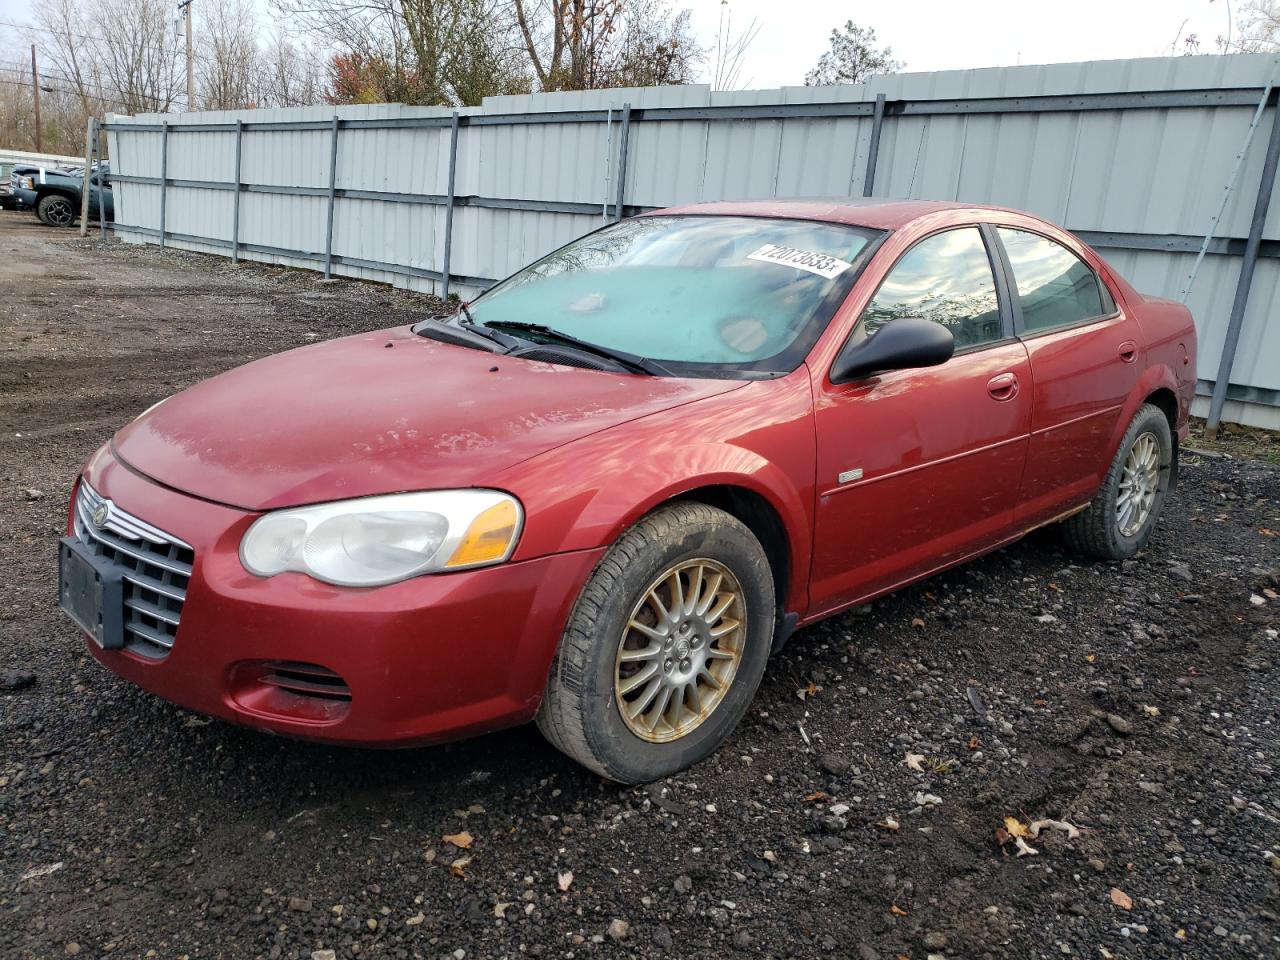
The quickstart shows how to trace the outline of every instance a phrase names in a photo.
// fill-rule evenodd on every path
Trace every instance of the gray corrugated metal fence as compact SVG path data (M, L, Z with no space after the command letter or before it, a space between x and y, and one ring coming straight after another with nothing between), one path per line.
M696 86L489 98L482 107L460 110L381 105L108 118L119 234L133 240L303 267L441 292L447 285L466 296L609 219L650 208L704 200L802 196L880 196L953 199L1023 208L1063 224L1100 249L1140 290L1172 297L1180 294L1222 198L1266 86L1277 68L1273 57L1241 56L1144 59L890 76L855 86L718 93ZM1188 298L1199 325L1201 391L1207 398L1217 375L1246 251L1258 252L1226 396L1225 419L1279 428L1280 424L1280 251L1280 204L1258 206L1273 184L1260 182L1276 112L1273 92Z

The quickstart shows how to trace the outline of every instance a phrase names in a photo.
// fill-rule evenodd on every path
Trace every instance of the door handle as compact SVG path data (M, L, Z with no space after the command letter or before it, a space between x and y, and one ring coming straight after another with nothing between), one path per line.
M1018 394L1019 382L1015 374L1010 371L993 377L987 382L987 390L991 397L998 401L1007 401L1012 399Z
M1119 345L1118 349L1118 353L1121 360L1126 363L1131 363L1135 361L1137 353L1137 346L1135 342L1131 340L1126 340Z

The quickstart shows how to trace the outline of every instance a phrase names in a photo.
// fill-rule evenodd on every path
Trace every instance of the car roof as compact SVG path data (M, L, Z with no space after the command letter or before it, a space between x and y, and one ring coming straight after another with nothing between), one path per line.
M654 211L647 215L675 215L682 214L771 217L825 221L889 230L896 229L922 217L948 210L996 211L1009 212L1002 208L987 205L946 201L872 198L806 198L802 199L709 202L666 208Z

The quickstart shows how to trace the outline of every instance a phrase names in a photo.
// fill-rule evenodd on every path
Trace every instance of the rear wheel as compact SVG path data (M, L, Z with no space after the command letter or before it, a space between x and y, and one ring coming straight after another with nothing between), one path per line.
M733 730L749 706L767 662L775 615L773 580L765 552L750 530L733 516L703 504L689 502L663 508L631 527L603 557L580 595L558 648L537 722L552 745L600 775L622 783L648 782L675 773L712 753Z
M39 199L37 206L37 217L46 225L57 227L68 227L73 225L76 215L72 202L68 197L58 194L50 194Z
M1133 418L1097 495L1088 508L1065 521L1062 529L1069 545L1080 552L1103 559L1120 560L1134 556L1148 541L1158 520L1169 486L1175 452L1170 428L1163 410L1145 403Z

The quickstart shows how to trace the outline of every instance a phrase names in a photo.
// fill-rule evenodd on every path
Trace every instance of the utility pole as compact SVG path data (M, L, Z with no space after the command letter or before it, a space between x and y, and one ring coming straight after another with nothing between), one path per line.
M192 22L192 0L180 0L178 7L184 14L186 50L186 77L187 111L191 112L195 110L195 89L194 72Z
M36 53L36 46L32 43L31 50L31 59L33 83L35 126L35 147L37 154L42 151L41 92Z

